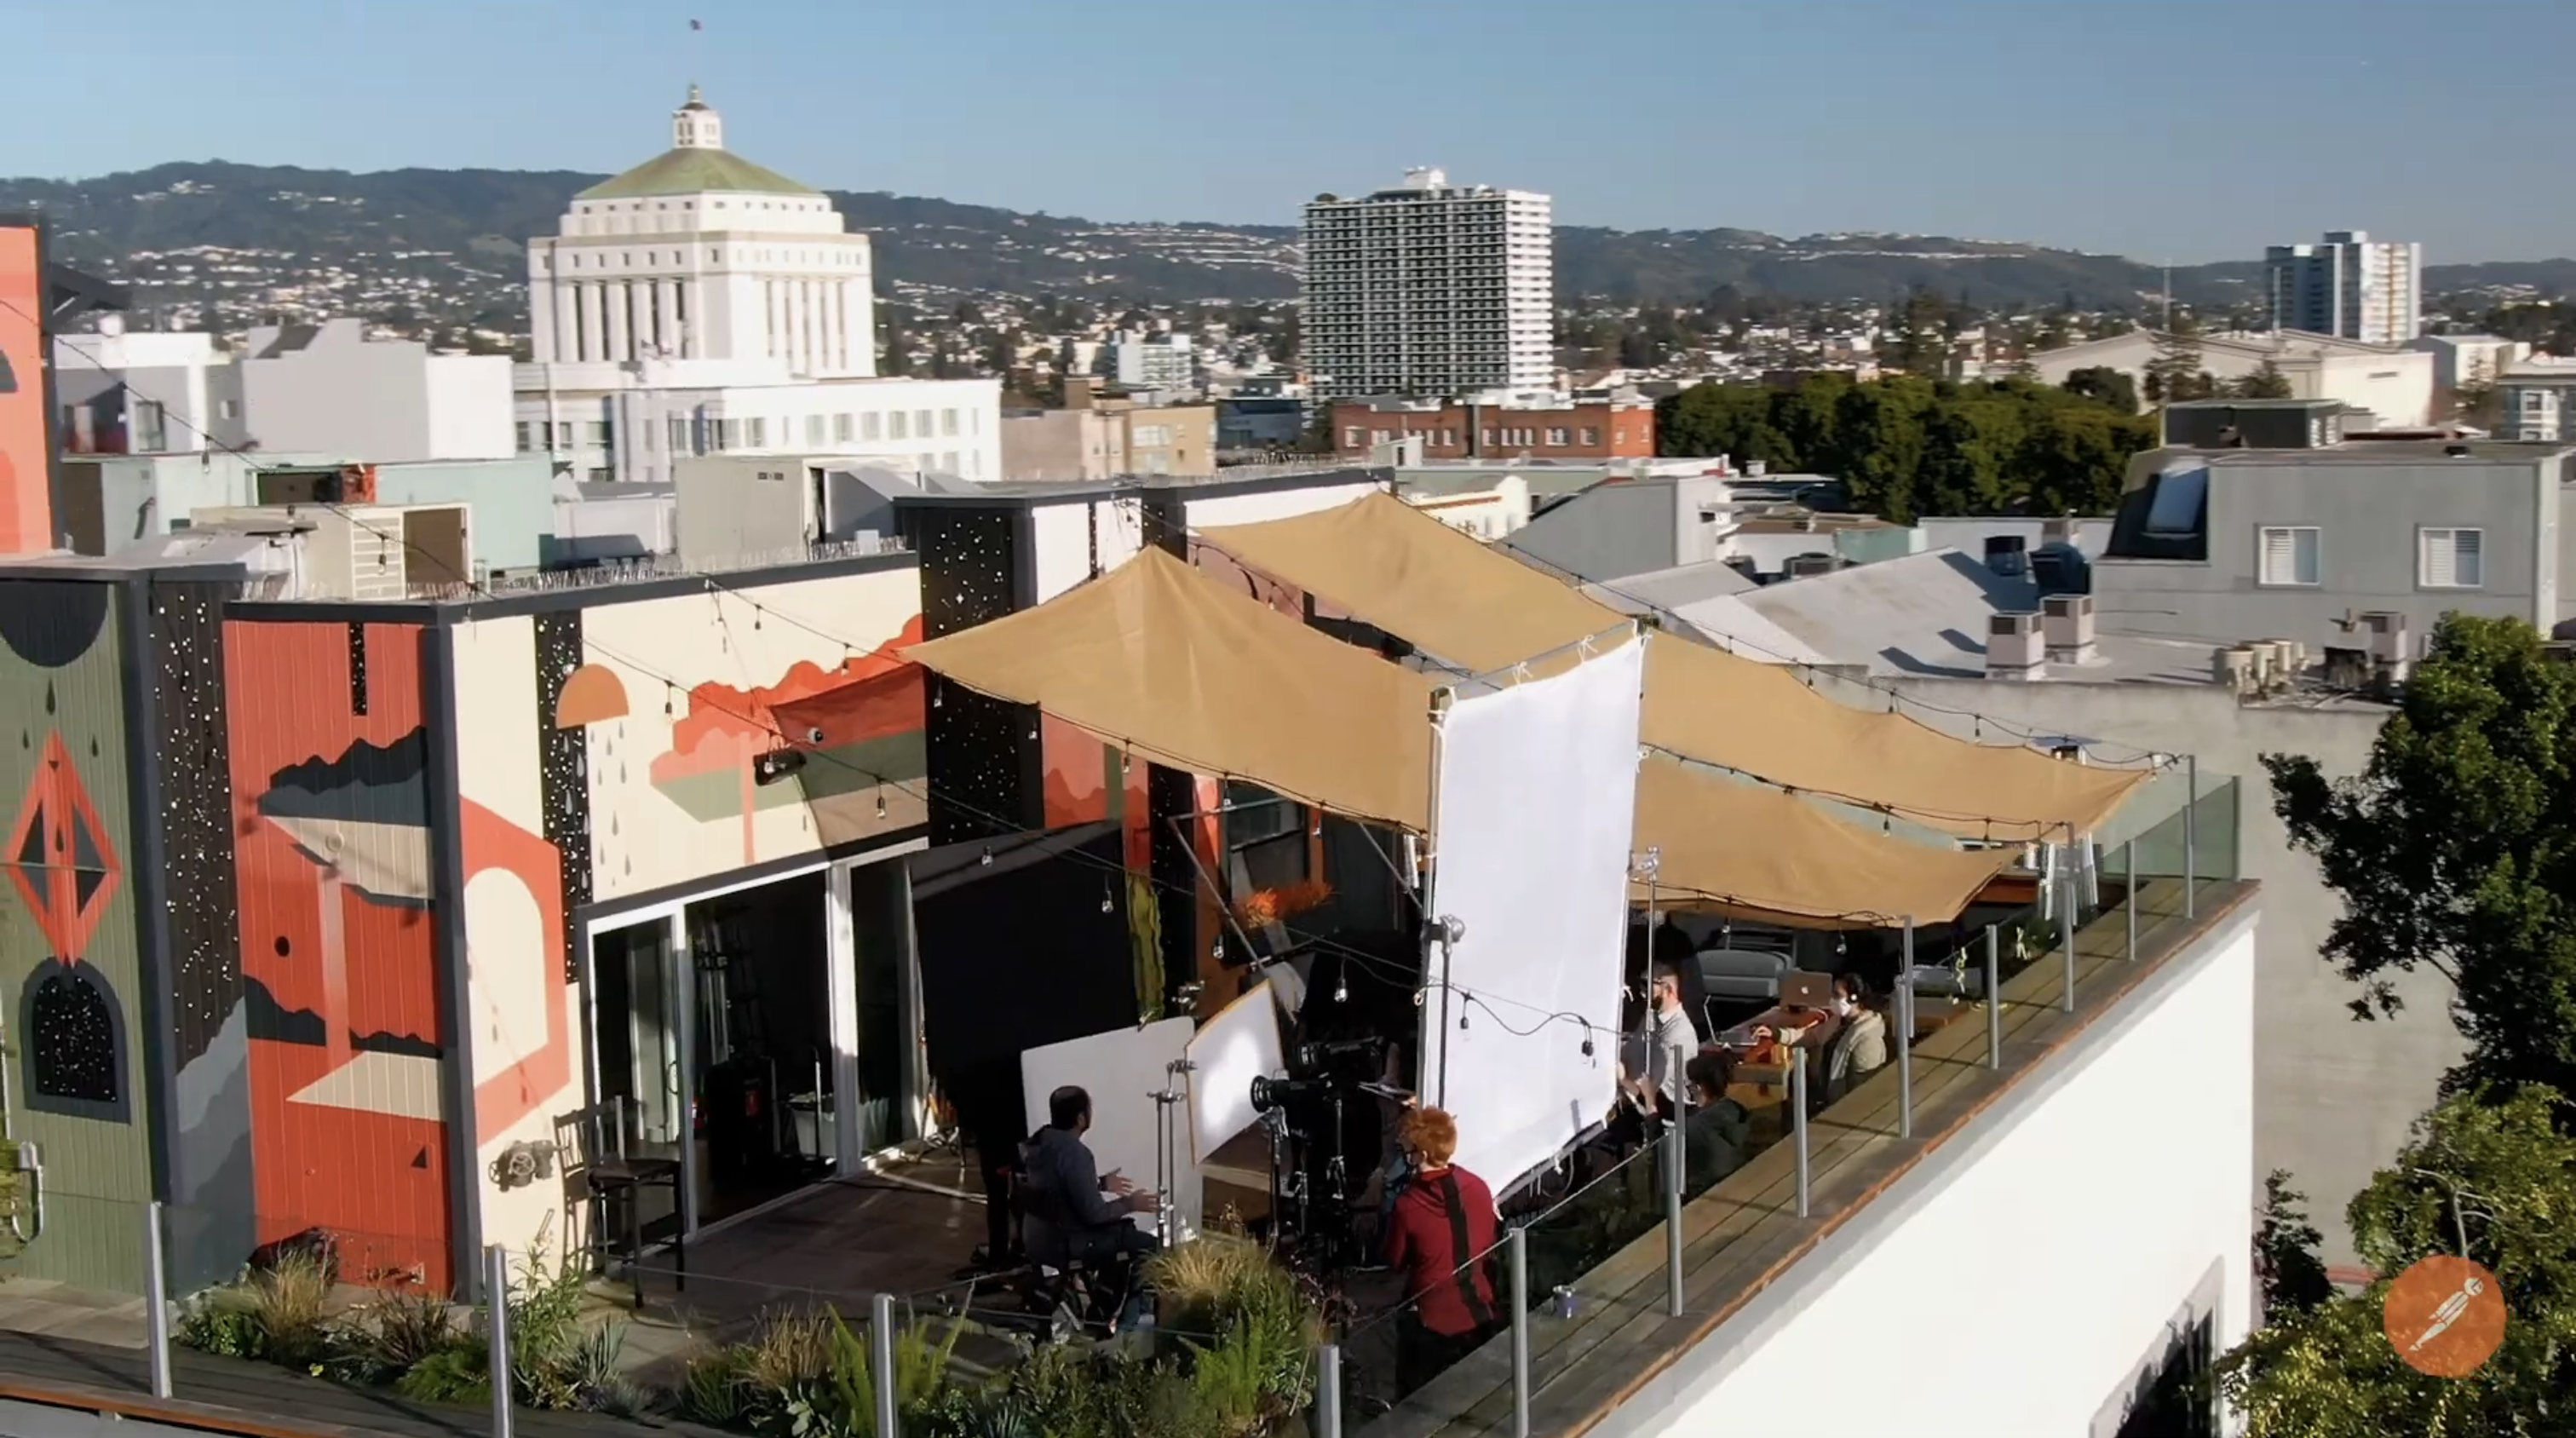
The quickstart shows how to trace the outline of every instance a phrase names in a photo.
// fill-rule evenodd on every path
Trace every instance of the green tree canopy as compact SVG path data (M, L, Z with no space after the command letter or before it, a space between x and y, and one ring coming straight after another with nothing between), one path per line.
M2565 1435L2576 1431L2576 1189L2576 1142L2555 1130L2559 1095L2534 1085L2493 1104L2497 1093L2481 1090L2454 1096L2419 1121L2408 1145L2348 1207L2357 1250L2378 1277L2363 1293L2328 1296L2311 1306L2284 1305L2218 1366L2218 1389L2247 1422L2247 1438L2470 1438L2474 1435ZM2416 1260L2435 1254L2463 1255L2487 1267L2499 1280L2509 1315L2501 1348L2481 1369L2459 1380L2428 1376L2405 1364L2384 1334L2381 1313L2390 1282Z
M2576 772L2576 668L2544 654L2540 635L2522 620L2452 614L2442 621L2360 776L2329 781L2308 755L2264 754L2278 812L2295 847L2312 854L2346 906L2321 952L2363 990L2352 1006L2361 1016L2393 1015L2401 1006L2389 976L2428 967L2453 982L2452 1018L2470 1044L2465 1062L2445 1077L2447 1089L2535 1083L2576 1094Z
M1666 455L1728 455L1739 462L1760 461L1776 471L1822 473L1843 479L1854 506L1902 523L1931 515L2103 512L2117 503L2129 455L2155 445L2155 425L2133 409L2025 381L1955 384L1902 374L1858 385L1843 374L1813 376L1794 388L1704 383L1662 400L1658 407L1659 438Z
M2290 382L2273 360L2267 358L2254 371L2235 380L2228 388L2235 397L2249 399L2287 399L2293 397Z
M2089 397L2128 413L2135 413L2140 409L2137 382L2127 371L2107 366L2091 366L2070 371L2063 386L2068 392Z

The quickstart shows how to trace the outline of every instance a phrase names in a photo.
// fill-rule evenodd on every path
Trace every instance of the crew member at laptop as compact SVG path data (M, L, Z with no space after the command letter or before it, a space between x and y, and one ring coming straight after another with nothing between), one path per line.
M1401 1142L1414 1174L1395 1203L1385 1239L1385 1262L1405 1275L1406 1310L1399 1328L1399 1384L1408 1395L1476 1348L1498 1328L1503 1316L1496 1301L1492 1254L1498 1242L1499 1219L1491 1191L1483 1180L1451 1163L1458 1142L1455 1121L1438 1108L1414 1108L1402 1119Z
M1117 1171L1102 1175L1083 1137L1091 1123L1091 1101L1086 1089L1070 1085L1056 1089L1049 1097L1050 1123L1031 1138L1026 1154L1026 1217L1023 1236L1031 1259L1060 1269L1073 1261L1097 1264L1150 1252L1158 1246L1157 1239L1128 1222L1129 1214L1159 1212L1159 1197L1151 1191L1140 1191Z

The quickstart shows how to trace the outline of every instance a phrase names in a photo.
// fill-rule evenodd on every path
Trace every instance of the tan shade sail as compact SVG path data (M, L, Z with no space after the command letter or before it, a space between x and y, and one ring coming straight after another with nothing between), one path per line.
M1851 707L1809 689L1796 672L1687 642L1658 642L1649 648L1643 737L1650 745L1792 788L1893 810L1960 834L2031 838L2070 824L2078 833L2096 826L2146 773L2083 767L2018 746L1982 745L1955 738L1906 716ZM1200 537L1230 555L1445 660L1479 671L1504 668L1596 633L1622 617L1569 586L1381 492L1333 509L1268 522L1206 529Z
M1857 825L1797 796L1658 756L1640 768L1634 846L1658 855L1654 898L1666 909L1701 908L1801 927L1896 927L1910 917L1920 925L1954 920L2012 859L2006 850L1967 851L1910 841ZM1638 903L1648 898L1645 884L1631 890ZM1672 646L1679 642L1660 638L1649 649Z
M1119 568L1036 608L908 648L904 656L967 688L1038 708L1162 764L1198 773L1236 776L1340 814L1424 829L1430 781L1432 681L1213 584L1167 551L1152 547Z
M1650 649L1641 733L1646 743L1796 789L1894 811L1923 824L1965 836L2043 838L2067 825L2079 834L2097 827L2150 772L2082 766L2018 745L1985 745L1958 739L1904 715L1847 706L1808 688L1794 668L1749 660L1695 643L1661 643Z

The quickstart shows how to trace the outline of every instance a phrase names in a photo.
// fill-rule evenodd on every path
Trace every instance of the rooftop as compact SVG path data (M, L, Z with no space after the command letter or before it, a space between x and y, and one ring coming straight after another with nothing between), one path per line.
M674 148L627 171L578 193L576 200L597 200L686 195L714 192L813 196L823 193L728 151L704 148Z

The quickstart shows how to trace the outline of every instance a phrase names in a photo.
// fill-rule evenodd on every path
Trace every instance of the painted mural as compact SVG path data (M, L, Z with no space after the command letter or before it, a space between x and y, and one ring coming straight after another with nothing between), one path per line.
M46 1163L46 1230L14 1266L22 1272L105 1286L137 1278L130 1227L117 1220L150 1185L138 1024L149 1009L143 991L132 896L129 770L115 586L73 580L0 584L0 769L0 1024L15 1137L39 1144Z
M556 723L582 733L590 807L587 836L593 899L604 900L696 883L715 875L911 829L927 822L924 678L898 652L922 636L917 572L908 567L765 588L593 606L582 617L582 665L564 681ZM783 749L793 756L784 766L762 757Z
M432 824L422 706L421 630L409 625L231 621L224 626L241 964L245 994L257 1239L264 1244L319 1226L341 1236L345 1272L448 1286L449 1208L440 1076L445 1040L439 1015L437 933L430 874Z

